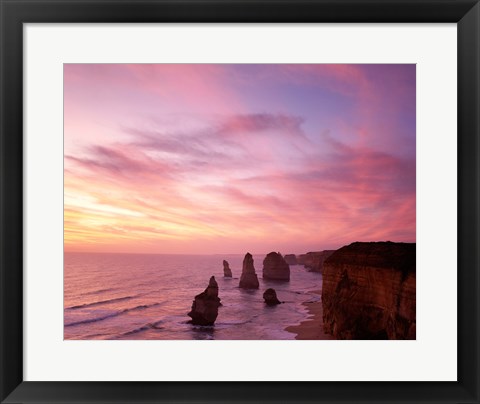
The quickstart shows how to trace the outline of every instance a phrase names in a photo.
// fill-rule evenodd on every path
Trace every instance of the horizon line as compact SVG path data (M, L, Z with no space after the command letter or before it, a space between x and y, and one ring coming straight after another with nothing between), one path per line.
M273 250L266 253L264 252L232 252L198 253L184 252L180 253L152 252L124 252L102 251L69 251L64 249L63 252L66 253L96 254L118 254L141 255L244 255L248 253L255 255L265 255L271 252L281 253L278 251ZM358 242L363 242L367 243L372 242L382 242L405 243L416 244L416 240L414 241L394 241L390 240L366 241L360 241L356 240L349 243L346 243L336 248L328 248L316 249L303 252L299 253L293 252L289 252L282 254L283 256L292 254L299 255L306 254L310 252L319 252L327 250L337 250L345 246Z
M262 252L252 252L248 251L244 253L235 253L231 252L225 253L168 253L162 252L164 253L144 252L123 252L101 251L65 251L64 249L64 253L69 253L92 254L113 254L136 255L244 255L248 253L252 255L258 255L269 254ZM300 255L295 253L294 253L281 254L284 255L290 255L288 254ZM280 252L278 251L269 251L272 252ZM305 252L301 254L306 254Z

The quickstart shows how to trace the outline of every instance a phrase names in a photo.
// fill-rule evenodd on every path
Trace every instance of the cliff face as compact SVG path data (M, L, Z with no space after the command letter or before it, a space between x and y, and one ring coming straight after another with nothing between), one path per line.
M340 248L324 262L322 296L324 331L339 339L416 339L416 243L394 243L390 242L364 243L357 242Z
M280 253L270 252L265 258L263 262L263 273L262 275L264 279L283 280L288 281L290 278L290 268L289 266Z

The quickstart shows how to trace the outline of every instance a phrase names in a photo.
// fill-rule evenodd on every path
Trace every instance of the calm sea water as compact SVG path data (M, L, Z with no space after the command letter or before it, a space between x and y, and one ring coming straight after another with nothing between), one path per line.
M301 266L291 266L291 282L275 282L261 279L263 256L254 256L255 266L260 285L259 290L242 290L238 286L244 255L172 255L65 253L64 288L64 339L166 339L185 340L208 339L233 340L294 339L295 334L285 331L286 326L298 324L307 318L307 312L302 302L320 300L320 296L311 291L321 289L322 279L320 274L309 272ZM214 327L202 327L188 324L188 316L194 296L204 291L212 274L219 284L219 296L223 302ZM276 288L278 299L286 303L273 307L265 306L262 296L264 291L270 287ZM223 278L223 259L229 261L234 278Z

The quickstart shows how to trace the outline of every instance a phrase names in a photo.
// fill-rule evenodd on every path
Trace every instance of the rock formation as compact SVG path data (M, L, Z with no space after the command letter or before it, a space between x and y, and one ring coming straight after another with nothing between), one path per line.
M324 331L339 339L416 339L416 243L371 242L367 243L357 242L343 247L330 256L324 263L322 299Z
M228 261L224 260L223 261L223 265L224 277L232 277L232 272L229 266L229 265Z
M270 252L265 258L263 262L263 279L281 280L290 281L290 268L289 266L280 253Z
M244 258L242 272L239 285L240 288L249 289L259 289L259 282L255 271L253 258L251 254L247 253Z
M282 303L278 300L275 289L271 288L269 288L264 292L263 297L267 305L272 306L277 305Z
M214 324L218 314L218 308L221 304L218 295L218 285L214 276L212 276L207 287L204 292L196 296L193 302L191 310L188 314L192 319L191 322L192 324L205 326Z
M314 251L316 252L309 252L305 254L301 254L297 256L297 264L302 265L303 265L307 268L312 265L314 257L322 252L318 251Z
M305 268L312 272L323 272L323 267L324 261L331 255L336 251L334 250L325 250L317 252L310 252L303 254L298 257L298 264L304 265Z
M318 272L322 273L323 272L324 264L325 260L329 258L336 250L324 250L322 251L321 251L319 255L318 255L313 258L313 262L309 269L314 272Z
M297 259L295 254L286 254L284 257L285 261L290 265L297 265Z

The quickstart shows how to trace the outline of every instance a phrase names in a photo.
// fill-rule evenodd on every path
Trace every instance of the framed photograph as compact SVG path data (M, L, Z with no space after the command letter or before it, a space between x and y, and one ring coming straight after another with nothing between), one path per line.
M478 252L480 8L478 1L378 2L185 1L1 1L1 74L1 357L0 402L420 402L479 403L479 257Z

